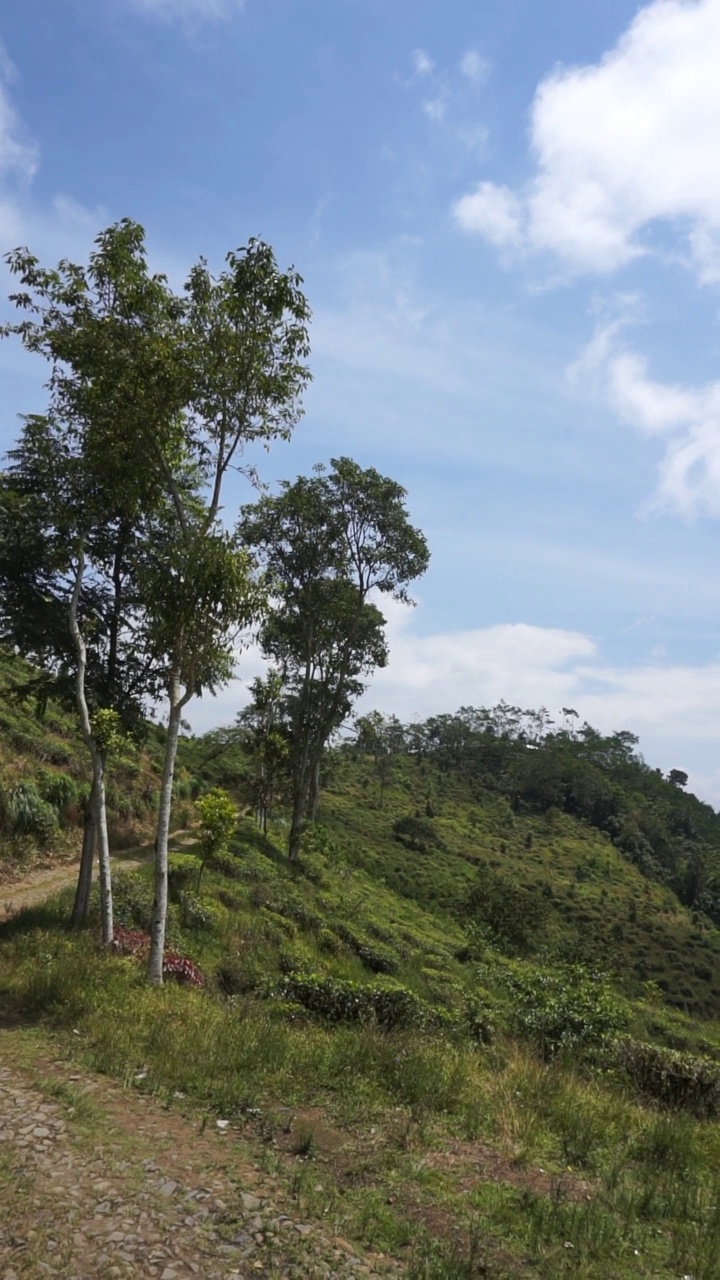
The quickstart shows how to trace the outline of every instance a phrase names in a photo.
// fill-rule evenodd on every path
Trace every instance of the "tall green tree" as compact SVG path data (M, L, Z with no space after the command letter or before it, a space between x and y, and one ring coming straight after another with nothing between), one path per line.
M247 554L236 538L224 532L220 519L225 481L234 470L255 477L244 452L251 443L289 437L301 414L301 396L310 376L307 366L309 309L296 271L280 272L270 246L252 239L245 249L227 255L225 270L214 279L203 260L192 269L186 285L184 357L192 373L191 393L185 408L186 454L193 466L191 486L183 489L188 467L178 466L177 456L156 446L155 457L169 497L166 539L155 544L166 547L150 575L148 597L157 651L167 654L168 730L159 804L155 865L155 889L148 977L154 984L161 983L167 901L167 852L175 761L182 711L192 697L225 683L233 670L236 633L257 615L260 603Z
M131 566L149 516L163 493L154 469L147 466L147 435L162 439L165 450L182 449L179 416L188 393L187 372L180 345L182 307L162 277L148 272L142 229L127 220L100 234L86 266L64 260L54 269L47 269L26 249L13 251L6 259L21 288L10 297L24 318L2 331L19 337L26 349L43 357L49 364L47 415L27 422L11 470L11 483L22 481L25 514L29 516L40 577L49 567L56 590L49 593L46 615L69 595L67 615L79 719L93 767L92 808L99 855L104 940L112 938L112 907L104 794L105 749L93 729L93 703L109 709L128 692L136 704L155 689L140 686L124 665L145 652L141 636L142 603L127 586L134 576ZM21 627L16 594L13 626ZM34 657L40 646L20 645ZM35 624L39 611L34 607L29 619ZM106 606L96 610L99 595Z
M288 437L300 415L300 396L308 378L308 307L296 271L280 272L270 247L257 240L227 257L225 270L215 279L203 259L192 269L182 295L173 294L164 277L148 272L143 228L127 219L99 235L87 268L65 261L48 271L24 249L11 254L8 263L23 287L12 298L25 317L6 329L50 362L50 416L68 433L80 436L82 465L102 496L125 491L133 517L142 515L146 534L136 563L141 595L140 620L154 662L161 668L168 701L168 733L158 813L154 910L148 978L161 982L167 895L167 846L174 767L182 710L190 699L230 678L236 629L249 621L257 599L246 553L224 529L221 516L224 483L232 470L255 474L244 450L249 443ZM77 567L86 543L81 536L76 545Z
M311 791L327 742L347 716L364 686L364 678L387 661L384 617L372 597L387 595L408 603L408 584L424 572L430 556L423 535L409 523L403 487L372 469L364 470L350 458L333 459L330 470L317 466L313 475L282 484L280 492L242 510L239 530L244 541L257 551L267 575L274 604L259 634L263 650L286 687L291 729L292 814L289 841L289 858L297 859Z

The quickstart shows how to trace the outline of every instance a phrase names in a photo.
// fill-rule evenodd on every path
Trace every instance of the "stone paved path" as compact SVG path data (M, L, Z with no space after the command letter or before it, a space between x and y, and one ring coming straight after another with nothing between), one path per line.
M385 1260L358 1256L350 1246L316 1225L282 1212L253 1177L251 1166L223 1164L221 1147L233 1141L233 1135L200 1135L197 1122L165 1110L152 1100L97 1079L74 1076L65 1064L55 1063L52 1079L41 1087L2 1050L13 1033L0 1029L0 1280L39 1280L54 1276L67 1280L153 1278L160 1280L239 1280L246 1277L301 1278L349 1280L387 1274L396 1267ZM83 1104L93 1109L92 1129L82 1125Z

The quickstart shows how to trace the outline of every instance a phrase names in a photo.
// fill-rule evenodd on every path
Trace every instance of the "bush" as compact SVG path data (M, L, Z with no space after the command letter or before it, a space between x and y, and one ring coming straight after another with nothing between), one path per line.
M299 1005L330 1022L339 1023L345 1022L374 1023L387 1030L410 1027L436 1026L450 1023L452 1019L442 1011L433 1009L407 988L396 985L364 984L319 975L294 972L282 978L274 994Z
M51 842L57 831L58 825L58 817L55 809L42 798L33 783L20 783L11 790L6 802L6 821L11 837L29 837L45 848Z
M670 1108L681 1109L703 1116L717 1115L720 1111L720 1064L709 1059L623 1037L616 1041L609 1059L626 1074L640 1093Z
M605 978L578 965L565 965L550 969L516 965L507 969L502 980L511 998L511 1017L518 1034L535 1045L544 1058L551 1058L564 1049L587 1049L603 1044L627 1024L627 1011Z
M239 859L230 852L221 850L211 855L207 860L207 867L229 879L239 879L242 875L242 864Z
M70 809L77 804L81 794L81 790L75 780L66 773L58 772L43 771L39 777L40 793L43 799L54 808L61 820L66 818Z
M191 929L205 929L212 928L217 922L217 912L213 905L189 890L181 890L178 897L180 923L182 928Z
M355 934L352 930L342 925L337 925L336 930L338 937L342 939L358 957L366 968L371 972L378 974L394 975L398 971L399 965L396 957L389 947L376 943L371 943Z
M153 903L153 892L149 884L141 877L132 873L125 873L115 876L113 882L113 910L116 925L125 930L137 929L147 931L151 928Z
M218 966L215 973L216 981L222 993L229 996L266 992L268 983L268 955L254 948L243 953L235 952L226 955Z
M483 942L488 942L509 954L523 954L530 950L548 915L547 901L541 893L527 888L505 875L494 871L487 865L478 867L478 878L461 905L461 914L472 921L468 932L469 952L481 951Z
M481 1044L491 1044L495 1038L497 1024L496 1015L497 1011L490 1003L488 997L471 997L466 1000L464 1011L464 1023L472 1039Z
M179 900L181 892L191 886L194 888L197 884L202 866L201 859L191 854L172 854L168 860L168 887L170 897L175 901Z
M393 837L410 850L425 853L429 852L433 847L442 848L442 842L432 822L424 817L407 816L397 820L393 825Z

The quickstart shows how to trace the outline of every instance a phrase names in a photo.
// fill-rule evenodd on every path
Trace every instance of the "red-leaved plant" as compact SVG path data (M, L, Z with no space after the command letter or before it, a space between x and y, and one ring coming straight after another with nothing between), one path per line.
M201 987L205 985L205 979L199 967L189 958L168 950L165 954L163 965L163 977L186 986ZM115 929L112 948L118 955L128 955L143 958L148 954L150 945L150 936L144 933L119 927Z

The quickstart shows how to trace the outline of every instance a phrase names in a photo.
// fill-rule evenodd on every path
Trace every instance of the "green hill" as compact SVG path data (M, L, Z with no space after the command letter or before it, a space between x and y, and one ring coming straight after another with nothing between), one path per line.
M172 956L198 966L204 986L146 987L139 957L153 899L148 873L118 876L114 893L121 955L101 952L95 934L66 930L67 899L21 914L0 930L0 998L15 1021L43 1026L76 1059L173 1102L178 1093L203 1114L232 1120L255 1145L257 1162L290 1185L305 1215L400 1262L410 1277L679 1277L709 1280L720 1275L720 932L715 922L715 874L720 835L713 811L643 764L629 736L552 735L536 743L477 723L467 731L468 712L439 726L431 721L389 761L349 746L328 757L318 822L308 829L299 866L285 859L286 820L279 810L265 835L245 816L232 847L204 869L194 852L172 856L169 940ZM180 785L188 795L221 783L249 808L244 751L211 737L182 742ZM63 744L68 758L2 755L5 793L25 777L40 789L43 770L74 777L71 723L49 709L45 723L29 729L31 713L10 703L18 731ZM114 785L138 789L153 780L160 735L152 728L146 745L114 763Z

